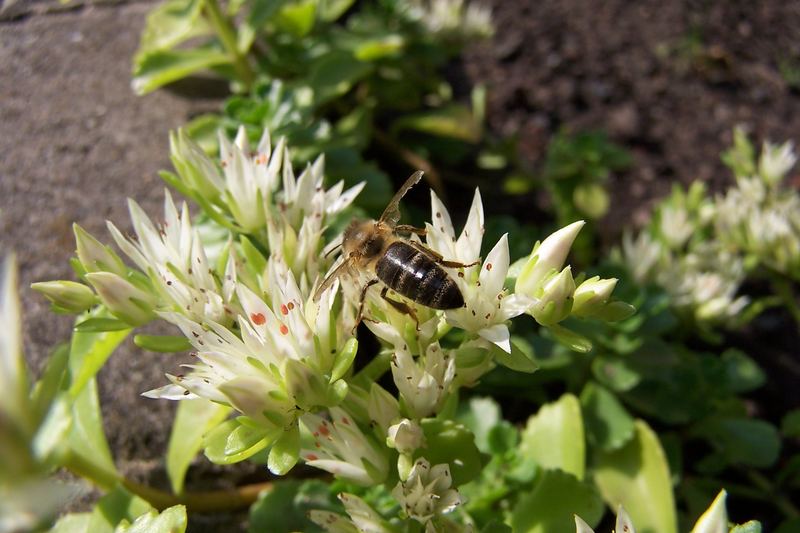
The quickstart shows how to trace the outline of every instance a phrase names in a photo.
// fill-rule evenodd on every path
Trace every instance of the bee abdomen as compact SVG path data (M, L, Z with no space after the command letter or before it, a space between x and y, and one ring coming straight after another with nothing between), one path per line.
M437 264L428 256L405 242L398 241L391 244L376 264L376 276L392 289L406 297L420 304L436 309L451 309L463 306L464 302L463 297L455 281Z

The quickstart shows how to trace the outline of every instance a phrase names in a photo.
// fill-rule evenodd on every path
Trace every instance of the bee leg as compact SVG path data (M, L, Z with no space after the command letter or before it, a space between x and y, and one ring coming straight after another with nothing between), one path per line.
M363 319L363 311L367 290L372 286L378 283L380 281L376 278L367 282L362 289L359 301L359 307L356 321L353 327L351 334L355 336L356 329Z
M409 233L413 233L421 236L425 236L427 231L425 228L417 228L413 226L409 225L399 225L394 228L396 232Z
M387 294L389 288L385 286L382 290L380 296L385 300L393 307L398 311L405 314L409 315L415 322L417 331L420 331L419 322L418 318L414 309L403 302L402 302L389 298Z
M436 263L442 266L450 268L464 268L473 266L479 264L480 260L467 264L458 262L445 260L441 254L419 243L412 241L406 241L412 246L428 256Z

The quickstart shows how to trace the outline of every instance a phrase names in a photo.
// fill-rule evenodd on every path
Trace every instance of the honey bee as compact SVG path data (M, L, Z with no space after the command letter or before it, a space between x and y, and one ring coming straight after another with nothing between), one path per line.
M396 309L411 316L416 322L416 315L411 307L400 301L389 298L387 294L390 289L423 306L443 310L464 307L464 298L457 284L442 267L455 268L468 267L478 263L466 264L445 260L441 255L418 242L401 236L413 234L425 235L426 230L407 225L399 225L400 216L399 203L406 193L421 179L423 172L418 171L410 176L394 196L378 220L354 220L345 230L341 244L344 260L321 284L314 295L316 299L341 275L356 270L374 275L361 290L357 320L361 321L364 302L368 288L382 282L381 296Z

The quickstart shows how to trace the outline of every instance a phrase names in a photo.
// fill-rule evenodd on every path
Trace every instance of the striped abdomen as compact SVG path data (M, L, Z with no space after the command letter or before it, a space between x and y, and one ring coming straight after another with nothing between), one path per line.
M436 309L449 309L458 308L464 305L463 297L454 280L437 264L427 255L405 242L398 241L391 244L377 262L375 267L377 277L392 289L406 297L422 305Z

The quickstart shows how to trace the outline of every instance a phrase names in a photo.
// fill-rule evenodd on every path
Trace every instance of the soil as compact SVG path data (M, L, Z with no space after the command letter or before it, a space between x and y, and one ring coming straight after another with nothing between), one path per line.
M633 153L633 166L611 178L612 210L603 228L613 234L626 224L643 222L653 201L667 193L673 181L687 183L699 178L718 190L730 182L730 175L719 161L719 153L729 145L733 126L743 123L758 139L787 140L800 136L800 1L627 1L533 0L516 2L492 0L497 33L491 42L470 48L460 65L468 83L485 83L489 89L488 126L498 134L518 136L524 158L533 168L541 163L549 138L563 127L572 130L601 129ZM155 172L169 167L167 133L200 111L217 109L219 100L192 98L162 90L141 99L129 90L130 64L146 14L155 2L94 3L19 0L0 6L0 193L0 253L16 250L20 267L26 355L34 376L40 372L47 353L58 343L68 338L72 318L52 315L43 299L28 288L32 281L74 278L67 265L75 247L70 227L73 221L107 241L106 218L128 230L125 197L135 198L151 216L160 213L163 187ZM180 362L138 350L129 342L113 356L98 377L108 437L121 470L135 479L164 485L162 458L174 405L145 399L138 394L164 382L163 375ZM252 481L265 474L226 469L225 484L240 476ZM200 519L192 530L220 530L221 525ZM791 395L797 379L783 379L780 394ZM206 484L209 479L201 466L194 476Z

